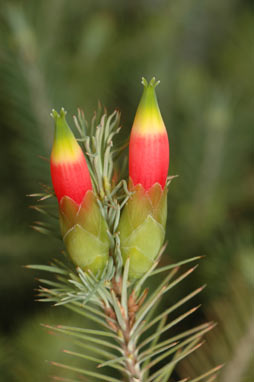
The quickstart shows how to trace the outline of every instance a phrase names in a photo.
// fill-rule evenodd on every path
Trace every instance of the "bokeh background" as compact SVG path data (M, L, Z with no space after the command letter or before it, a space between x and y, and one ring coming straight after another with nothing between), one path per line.
M173 296L173 301L195 287L206 283L208 288L195 300L203 305L200 311L185 325L194 324L206 318L217 320L219 324L200 352L179 367L175 379L188 375L195 376L206 367L227 362L219 378L220 382L253 382L253 313L254 259L251 221L253 214L253 178L251 174L253 160L254 90L254 9L252 0L143 0L137 1L69 0L1 1L0 9L0 154L1 165L0 222L0 297L1 305L0 328L0 382L44 382L50 380L50 375L67 376L66 371L53 368L46 360L63 361L62 349L68 345L66 338L50 335L41 327L41 323L56 323L75 324L77 319L65 310L34 301L38 273L23 268L24 264L35 263L47 264L62 248L61 242L33 231L30 226L39 218L38 213L29 207L32 203L27 194L40 191L40 183L50 184L49 167L48 159L53 135L53 122L49 115L52 108L58 109L63 105L68 111L68 121L72 125L72 116L79 106L84 109L87 119L91 118L99 100L111 112L116 108L121 111L122 135L128 136L142 90L140 81L143 75L149 79L154 75L162 81L157 90L159 102L170 140L171 152L170 175L179 174L170 187L169 195L166 261L175 262L192 256L205 255L197 271Z

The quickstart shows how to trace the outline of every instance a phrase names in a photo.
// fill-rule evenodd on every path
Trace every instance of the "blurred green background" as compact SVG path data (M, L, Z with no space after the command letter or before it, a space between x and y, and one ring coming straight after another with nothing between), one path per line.
M253 178L251 173L253 162L254 88L254 9L252 0L180 0L176 1L156 0L125 1L59 0L15 1L1 0L0 5L0 142L1 174L0 291L1 305L0 348L0 381L11 382L48 381L51 375L66 376L64 370L56 370L44 360L60 361L65 357L61 351L66 345L66 339L48 335L39 323L73 323L77 319L64 310L35 302L36 274L23 268L26 263L46 263L62 249L61 241L35 233L30 227L39 214L29 208L31 201L26 195L40 190L40 183L50 184L49 163L39 157L49 157L53 134L53 122L49 115L52 108L58 109L63 105L68 111L68 121L72 125L72 116L79 106L84 109L87 119L91 118L99 100L112 112L116 108L122 112L122 135L128 136L142 90L140 82L142 75L150 79L154 75L162 81L157 90L160 107L169 134L171 151L170 174L179 174L170 187L169 196L167 238L169 242L164 261L171 262L199 255L206 255L192 278L173 296L173 300L196 286L207 283L207 288L197 299L204 305L199 314L194 317L192 324L207 316L218 320L220 324L213 338L208 339L208 345L203 351L201 360L193 359L178 369L179 376L198 372L200 365L205 362L212 365L229 361L220 378L221 382L252 382L254 378L249 351L253 325L250 320L254 283L254 259L250 225L253 214Z

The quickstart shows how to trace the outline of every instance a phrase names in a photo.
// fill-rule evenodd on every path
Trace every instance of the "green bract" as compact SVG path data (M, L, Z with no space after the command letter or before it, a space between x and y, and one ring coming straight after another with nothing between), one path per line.
M60 225L63 238L65 244L68 252L74 264L85 270L90 269L94 274L101 273L105 267L108 260L109 252L109 240L107 232L107 225L101 213L95 197L92 191L88 191L80 205L76 204L72 199L66 196L61 199L60 206Z
M135 192L128 201L124 209L121 217L119 226L121 246L121 251L124 262L130 257L129 278L139 278L151 267L162 246L165 234L165 227L167 215L167 189L164 189L157 183L146 192L140 184L135 186L131 185L130 190Z

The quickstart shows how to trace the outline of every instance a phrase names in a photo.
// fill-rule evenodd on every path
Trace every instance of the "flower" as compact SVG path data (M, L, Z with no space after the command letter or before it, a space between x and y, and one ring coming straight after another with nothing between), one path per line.
M92 184L88 168L85 157L81 148L77 142L71 130L67 124L65 117L66 113L62 107L59 115L55 110L52 111L52 115L55 120L55 134L50 163L53 187L59 203L63 196L67 196L74 200L76 203L80 204L88 190L92 190Z
M60 225L61 231L66 248L74 264L86 271L90 270L95 274L100 274L105 267L109 256L109 239L107 233L107 224L101 213L96 197L92 190L92 184L88 168L85 157L81 148L77 142L65 119L66 112L62 108L59 115L54 109L52 115L55 121L55 134L51 157L51 172L52 182L59 205Z
M166 129L161 116L155 92L155 88L158 83L154 77L149 84L143 78L144 91L139 105L136 114L131 132L129 148L129 188L133 193L123 210L119 225L121 248L121 253L125 264L128 257L130 259L129 274L129 278L138 278L148 271L154 262L162 246L165 235L165 229L167 214L167 189L166 185L169 163L169 143Z
M155 183L159 183L163 189L165 186L168 172L169 162L169 145L167 133L159 108L156 96L155 89L159 82L156 82L154 77L149 84L143 77L142 82L144 86L144 91L139 105L136 114L131 132L129 148L129 175L134 185L141 184L144 188L146 190L150 189Z

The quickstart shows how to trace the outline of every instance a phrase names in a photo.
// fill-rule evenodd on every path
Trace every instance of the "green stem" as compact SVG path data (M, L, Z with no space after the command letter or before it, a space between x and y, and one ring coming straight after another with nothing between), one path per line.
M138 340L134 336L132 331L133 325L135 321L135 313L137 305L134 296L132 302L130 298L126 302L127 295L127 277L125 273L125 277L121 278L119 282L113 282L114 288L113 292L114 296L112 308L116 317L116 322L117 328L115 329L118 335L118 341L122 348L123 360L126 372L127 382L143 382L140 364L138 360L137 343L135 342ZM122 305L123 301L123 296L126 296L124 300L124 306Z

